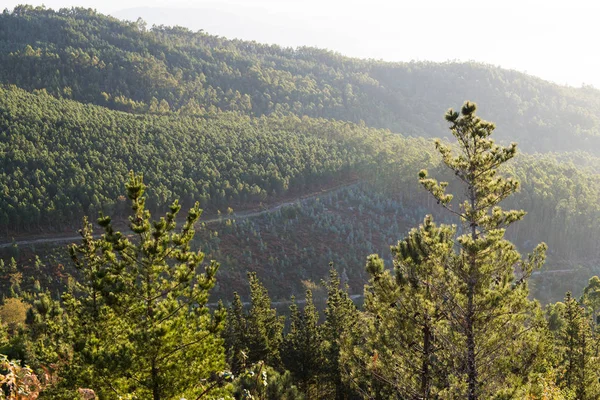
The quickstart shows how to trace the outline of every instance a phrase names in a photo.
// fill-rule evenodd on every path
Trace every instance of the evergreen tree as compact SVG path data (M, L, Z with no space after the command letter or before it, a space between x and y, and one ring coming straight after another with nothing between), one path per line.
M532 364L514 365L519 362L518 356L528 344L523 339L531 330L526 326L537 305L527 299L528 291L527 281L534 269L543 263L546 245L542 244L524 261L514 246L504 238L506 227L522 218L525 212L517 210L504 211L498 204L520 188L518 181L498 175L498 168L516 155L516 143L506 147L497 145L490 137L495 128L494 124L483 120L475 115L476 105L466 101L460 113L450 110L445 114L452 133L458 143L458 154L454 155L448 145L436 140L436 146L442 157L444 163L465 186L465 199L457 209L450 204L454 196L446 193L447 183L428 178L426 170L420 172L420 182L445 209L460 217L465 233L456 239L459 249L455 262L450 263L450 270L444 295L447 301L450 326L455 335L454 357L458 360L458 366L448 378L457 382L452 389L471 400L496 394L509 386L517 386L513 379L519 379L506 368L507 363L513 363L511 371L518 371L521 379L527 376L527 367ZM466 382L466 387L462 387L458 382Z
M101 217L98 222L105 232L100 239L93 239L91 228L83 226L81 245L71 247L72 258L84 277L77 293L70 301L77 328L77 339L75 350L82 355L81 360L87 362L91 376L107 377L110 372L111 380L90 380L107 396L124 393L157 400L182 396L196 397L207 392L206 381L215 372L224 367L224 353L221 339L216 334L221 327L222 313L211 314L206 306L209 291L214 285L218 264L212 261L200 272L205 254L190 250L190 243L194 235L194 225L202 213L197 204L191 208L181 230L176 232L176 218L181 207L175 200L166 216L157 221L151 221L150 213L145 207L145 186L141 177L131 173L126 187L128 196L132 203L133 214L129 219L129 227L135 234L130 238L114 230L110 217Z
M254 272L248 273L251 296L251 307L246 319L246 345L248 349L247 360L248 364L254 364L261 361L277 369L281 367L281 359L279 350L283 339L284 316L277 316L277 311L271 307L271 300L266 289L259 280Z
M584 292L582 298L582 302L588 309L591 314L592 318L592 324L594 332L596 332L597 326L599 321L600 305L600 279L598 276L594 276L588 280L588 285L584 288Z
M370 330L371 352L379 355L373 366L373 374L392 388L401 398L414 399L426 399L435 398L447 385L446 377L448 372L447 359L441 352L446 349L441 338L447 339L447 319L440 290L445 281L444 271L452 261L453 236L456 230L447 226L437 227L428 215L419 228L411 230L406 238L391 248L394 258L394 276L384 269L383 261L376 256L371 256L366 267L372 277L370 284L366 291L365 308Z
M330 268L329 279L325 284L328 293L325 311L325 319L322 329L324 360L324 376L334 388L334 396L335 400L341 400L349 398L353 393L349 385L344 378L344 369L342 363L342 349L349 333L354 327L358 318L358 311L347 291L347 287L343 287L337 272L331 263Z
M247 333L247 323L241 299L237 292L236 292L232 303L228 310L226 320L226 324L223 335L225 342L227 361L231 369L232 373L236 375L244 370L248 353L246 331Z
M79 360L73 356L74 335L75 329L72 318L66 313L60 301L52 299L48 292L43 292L36 295L27 313L27 331L25 339L25 358L28 364L34 369L38 376L46 376L45 380L51 382L56 376L60 377L59 384L51 385L44 390L44 394L51 398L64 398L61 394L71 399L75 385L82 384L74 379L79 368L76 364Z
M28 333L33 347L29 353L36 358L28 357L28 361L34 366L56 364L60 361L69 361L68 357L72 343L73 329L71 320L64 310L59 301L52 299L48 292L37 294L31 306L27 312L27 317L26 321L29 332Z
M371 274L388 293L408 291L409 295L398 304L389 302L385 311L396 308L415 311L414 317L400 326L400 336L420 338L414 341L416 358L411 360L405 355L406 364L396 367L407 368L402 379L398 376L391 383L380 372L393 366L383 364L392 357L388 354L370 353L375 377L394 387L403 387L398 392L410 398L427 398L439 391L440 396L473 400L495 396L513 397L536 366L536 337L542 329L538 304L529 300L527 281L534 269L544 262L545 244L539 247L524 261L514 246L504 238L506 227L525 216L523 211L504 211L498 204L519 188L517 180L500 176L497 169L516 155L516 144L505 147L497 145L490 137L495 128L494 124L482 120L475 115L476 106L466 101L460 113L449 110L445 117L458 144L458 154L454 154L448 145L436 140L436 146L444 163L465 187L465 198L457 208L452 205L453 195L445 193L448 183L429 178L425 169L419 173L420 182L444 208L460 218L465 233L454 239L448 228L437 228L428 221L395 248L396 279L383 273L383 261L371 258L369 265ZM397 328L379 314L375 314L366 341ZM435 382L428 373L441 365L448 367L441 382ZM373 310L387 306L375 303L380 299L390 300L382 296L372 295L366 290L367 301L373 301ZM445 360L440 364L433 355L443 355ZM436 351L437 343L441 343L444 352ZM382 350L391 352L393 348L382 345ZM420 383L418 390L410 389L416 382ZM415 296L418 301L410 305ZM361 357L370 356L366 351ZM384 367L378 368L380 360Z
M306 303L304 309L300 312L294 298L290 307L290 328L282 344L282 359L284 367L292 373L292 375L307 398L320 398L319 379L323 369L324 360L321 333L319 325L319 314L313 302L311 290L307 290L306 295Z
M530 330L527 326L527 321L537 306L527 298L529 293L527 281L534 269L543 263L546 245L539 245L528 260L523 260L513 244L504 239L505 228L525 215L521 210L503 210L498 204L519 189L518 181L500 176L497 170L516 155L516 143L506 147L495 144L490 137L495 128L494 124L483 120L475 115L476 107L474 103L466 102L459 113L451 109L445 114L452 133L458 143L458 154L454 154L448 145L438 140L436 146L445 164L465 187L465 198L457 209L451 203L453 195L445 193L448 183L429 178L425 169L419 173L420 182L442 206L460 218L465 232L455 240L460 250L450 265L444 295L451 328L455 335L452 353L458 364L449 376L452 386L449 390L470 400L489 397L518 384L512 380L528 376L527 365L514 365L520 361L517 356L527 344L522 339ZM518 370L518 376L510 372Z
M106 241L94 239L92 224L84 217L82 228L79 232L81 236L81 244L69 246L72 259L79 274L78 279L72 280L67 292L63 296L64 307L67 315L73 319L73 359L61 373L67 377L63 385L94 387L97 393L102 396L112 392L114 387L127 386L121 376L129 368L130 356L127 346L127 339L117 340L127 329L124 320L118 317L116 310L110 304L115 302L119 292L114 293L107 277L111 267L105 260L103 252Z
M296 385L289 370L280 374L279 372L262 362L253 365L238 376L233 386L233 394L236 399L247 400L302 400L305 398Z
M597 360L595 337L592 332L589 319L585 314L583 307L567 292L562 309L563 326L558 335L558 341L557 345L560 356L559 371L564 371L558 378L559 385L564 388L580 400L597 399L600 394L600 387L598 370L596 366Z

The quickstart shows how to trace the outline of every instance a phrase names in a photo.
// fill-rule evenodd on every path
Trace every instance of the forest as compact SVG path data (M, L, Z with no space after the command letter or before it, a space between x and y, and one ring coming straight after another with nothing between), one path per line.
M146 26L143 20L128 23L82 7L56 10L23 5L0 14L0 398L115 399L598 399L600 395L598 316L600 286L597 239L600 235L600 92L590 87L574 88L559 86L525 74L479 63L392 63L348 58L333 52L309 47L293 49L229 39L180 27Z

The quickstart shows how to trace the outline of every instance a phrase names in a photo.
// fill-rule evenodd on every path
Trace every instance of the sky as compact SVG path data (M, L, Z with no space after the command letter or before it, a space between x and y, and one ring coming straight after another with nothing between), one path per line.
M211 34L294 47L304 45L330 49L349 56L396 61L476 61L521 71L558 83L578 87L584 84L600 88L600 53L597 48L600 35L600 2L591 0L500 0L496 1L482 0L447 1L441 0L238 0L48 0L40 2L31 0L30 4L56 8L75 6L90 7L118 17L132 19L142 15L148 24L183 25L195 30L203 29ZM13 7L24 1L0 0L0 9Z

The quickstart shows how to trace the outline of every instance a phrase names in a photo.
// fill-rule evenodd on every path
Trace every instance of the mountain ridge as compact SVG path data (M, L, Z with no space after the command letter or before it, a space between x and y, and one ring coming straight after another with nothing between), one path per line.
M52 10L24 6L0 15L0 81L30 90L43 89L54 95L134 113L167 113L172 112L203 115L215 111L234 111L254 116L278 114L292 114L354 122L411 136L437 137L447 135L444 123L439 118L449 106L470 99L486 105L486 117L498 124L498 140L505 142L518 141L524 151L533 152L585 150L595 155L600 155L600 91L586 87L577 89L558 85L522 73L478 63L392 63L351 58L329 51L306 47L291 49L245 41L227 39L178 27L156 27L149 30L140 22L125 22L86 9Z

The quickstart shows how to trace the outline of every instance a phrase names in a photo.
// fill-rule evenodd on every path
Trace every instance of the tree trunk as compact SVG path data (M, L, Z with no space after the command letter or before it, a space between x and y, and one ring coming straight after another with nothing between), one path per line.
M423 328L424 343L423 350L423 355L421 375L421 398L425 400L429 399L430 397L429 389L431 385L430 370L430 358L432 349L431 336L431 332L430 327L426 324Z
M468 389L468 400L477 400L477 393L478 379L475 358L474 316L474 294L476 283L476 254L470 254L469 259L469 274L467 298L466 332L467 350L467 367ZM475 188L471 185L469 189L469 198L471 205L471 212L473 215L470 221L471 233L471 237L474 242L477 238L476 222L474 212L476 205L476 195Z
M153 358L152 362L152 366L151 373L152 382L153 400L160 400L160 391L158 379L158 370L156 367L155 361Z
M475 361L475 345L473 323L473 292L472 283L470 282L471 287L469 288L468 299L466 325L467 349L467 366L468 388L468 400L476 400L477 398L476 392L478 379Z

